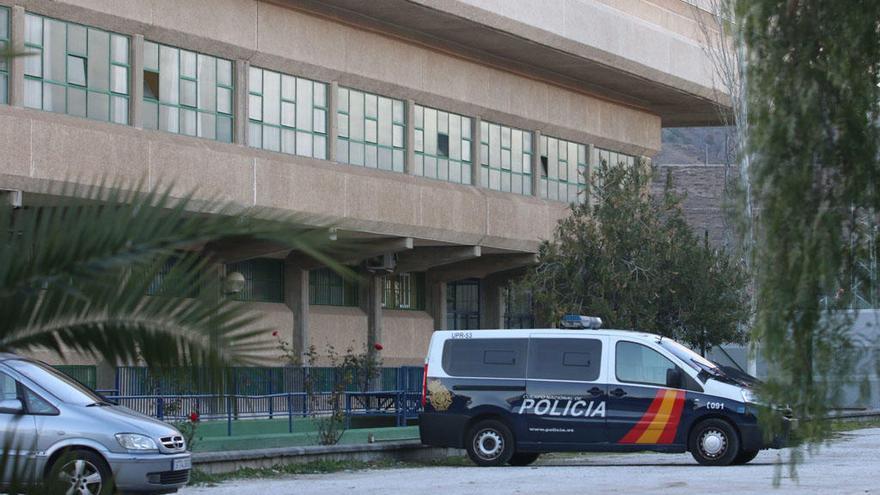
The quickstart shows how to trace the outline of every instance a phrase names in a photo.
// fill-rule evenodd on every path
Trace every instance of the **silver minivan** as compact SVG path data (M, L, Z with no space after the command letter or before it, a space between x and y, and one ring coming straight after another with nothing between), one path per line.
M172 493L189 481L191 461L183 436L173 426L123 407L111 404L90 389L44 363L12 354L0 353L0 433L5 438L4 446L13 446L6 458L2 484L9 486L13 472L29 481L59 480L63 485L60 493L95 494L110 494L114 488L122 492L157 493Z

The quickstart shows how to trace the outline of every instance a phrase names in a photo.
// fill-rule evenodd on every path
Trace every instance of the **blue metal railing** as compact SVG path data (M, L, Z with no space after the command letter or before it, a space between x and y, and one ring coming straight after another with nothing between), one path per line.
M225 420L227 424L227 435L232 436L233 421L248 419L268 419L287 418L288 432L293 433L294 418L330 414L333 410L333 394L329 392L314 393L310 401L305 392L287 392L258 395L216 394L152 395L106 395L106 399L146 415L167 421L185 421L192 411L198 411L201 420ZM421 393L405 390L387 390L389 391L346 392L336 398L342 401L346 427L350 427L352 416L394 416L397 426L404 426L408 420L416 418L421 409Z

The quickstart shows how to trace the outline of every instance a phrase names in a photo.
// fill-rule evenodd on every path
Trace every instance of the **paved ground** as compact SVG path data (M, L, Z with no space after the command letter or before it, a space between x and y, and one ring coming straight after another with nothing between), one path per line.
M357 494L424 493L448 495L463 494L560 494L611 493L644 494L666 493L680 495L684 493L791 494L880 494L880 428L852 431L813 454L807 454L797 469L799 481L795 482L788 475L788 468L784 464L780 489L772 490L772 481L779 462L789 459L789 451L764 451L747 466L712 468L698 466L689 454L621 454L587 455L561 458L530 467L512 468L441 467L385 469L268 479L237 480L210 487L193 487L182 490L181 494L242 495L292 494L303 495L328 495L356 490Z

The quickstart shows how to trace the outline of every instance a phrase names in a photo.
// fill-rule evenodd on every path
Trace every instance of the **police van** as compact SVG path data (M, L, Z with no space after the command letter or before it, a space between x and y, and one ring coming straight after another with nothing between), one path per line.
M751 385L755 382L744 374L735 375L669 338L634 331L604 330L598 317L568 316L562 320L562 329L522 330L436 331L432 337L425 366L422 398L423 408L419 423L422 443L433 446L464 448L473 462L480 466L527 465L535 461L541 453L565 451L629 451L690 452L700 464L717 466L748 463L761 449L780 448L783 440L765 441L756 416L757 407Z

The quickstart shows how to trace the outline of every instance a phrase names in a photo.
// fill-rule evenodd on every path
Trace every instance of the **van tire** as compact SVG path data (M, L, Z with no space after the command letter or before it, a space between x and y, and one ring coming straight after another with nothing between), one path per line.
M478 422L471 427L466 437L466 450L471 460L480 467L501 466L509 462L514 454L514 438L510 430L503 422L493 419L486 419Z
M114 493L115 489L110 468L102 456L90 450L82 449L72 449L64 452L54 460L48 471L45 488L49 494L65 494L75 482L72 477L77 476L81 482L88 483L88 479L98 479L100 484L94 483L89 484L88 488L97 495L108 495ZM80 473L77 473L76 463L81 463Z
M691 432L688 443L689 450L694 458L699 464L709 466L725 466L733 464L740 453L740 444L738 435L734 428L726 421L712 417L698 423Z
M737 465L741 465L746 464L754 459L758 454L760 450L742 450L735 458L732 464Z
M508 462L509 465L514 466L527 466L535 462L539 458L540 454L538 453L515 453Z

